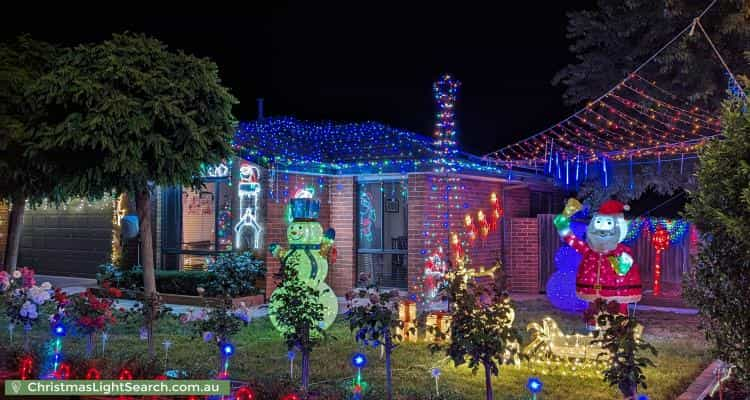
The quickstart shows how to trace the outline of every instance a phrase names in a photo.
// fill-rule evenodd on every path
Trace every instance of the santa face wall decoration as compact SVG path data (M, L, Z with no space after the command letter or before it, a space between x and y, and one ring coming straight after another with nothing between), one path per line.
M623 216L628 207L619 201L611 200L604 202L588 224L585 242L576 237L569 227L571 216L582 208L581 204L574 199L570 199L563 212L555 217L554 223L562 239L583 256L576 275L576 293L579 298L591 302L599 298L609 301L616 301L622 303L633 303L641 300L642 286L639 267L634 261L631 248L621 243L627 235L627 222Z

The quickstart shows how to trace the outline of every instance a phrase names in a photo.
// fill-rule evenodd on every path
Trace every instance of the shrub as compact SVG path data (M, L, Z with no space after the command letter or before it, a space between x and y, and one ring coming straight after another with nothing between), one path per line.
M719 358L736 366L736 377L746 386L750 386L750 298L747 291L750 286L750 185L750 115L746 105L738 101L726 101L722 115L723 139L710 142L703 147L699 155L700 165L697 173L698 191L692 194L687 207L687 215L703 234L697 266L687 278L684 292L687 300L698 308L704 324L706 335L715 345ZM745 87L750 84L750 80L744 80Z
M266 270L263 261L255 259L252 253L248 252L243 253L223 255L218 256L209 263L208 270L210 277L204 288L208 296L216 297L222 295L234 297L253 294L257 294L258 290L255 286L255 282L265 276Z
M178 271L160 270L156 272L157 291L163 293L194 296L198 295L197 288L201 287L205 289L205 295L209 297L219 297L225 295L232 297L247 296L258 294L262 291L255 286L255 282L264 277L266 270L263 261L255 259L250 252L217 257L209 266L209 271ZM111 264L104 264L99 266L97 280L100 285L106 281L110 282L118 288L137 290L142 289L143 275L142 267L136 266L129 270L123 270Z

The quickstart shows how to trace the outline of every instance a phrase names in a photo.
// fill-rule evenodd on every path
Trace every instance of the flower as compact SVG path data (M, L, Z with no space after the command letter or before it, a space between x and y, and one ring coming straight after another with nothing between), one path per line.
M43 282L40 287L46 290L51 290L52 288L52 286L50 282Z
M23 279L23 287L28 288L30 288L36 284L36 282L34 278L34 270L30 268L24 266L21 270L21 275Z
M110 287L109 290L109 294L114 297L118 298L122 296L122 291L119 289L114 287Z
M15 270L14 272L13 270L12 276L14 279L18 279L21 278L22 275L20 271L19 270Z
M31 319L36 319L38 316L36 304L31 303L30 301L26 301L22 306L21 309L19 313L21 317L25 317Z
M41 305L47 301L51 299L50 291L38 286L34 286L28 289L28 296L35 304Z
M379 303L380 299L380 297L378 293L371 293L370 292L369 299L372 304L376 304Z
M0 291L5 291L10 285L10 277L8 273L4 271L0 271Z
M203 335L203 338L204 342L208 342L212 340L213 338L213 333L209 331L204 331L202 337Z

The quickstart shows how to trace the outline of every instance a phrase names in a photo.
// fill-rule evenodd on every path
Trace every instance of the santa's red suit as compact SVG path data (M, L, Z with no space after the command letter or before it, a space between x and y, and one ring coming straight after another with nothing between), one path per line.
M577 272L576 281L576 293L579 298L591 302L599 298L624 304L641 301L642 287L639 267L634 261L631 248L620 243L627 234L628 225L623 212L628 208L623 203L613 200L604 202L587 227L587 237L585 242L577 238L569 226L571 214L579 203L571 199L564 213L556 216L555 223L563 240L583 256Z
M631 303L641 301L642 287L639 266L634 262L627 274L619 275L615 270L610 257L618 258L624 253L632 257L632 250L620 242L614 250L604 253L599 253L591 249L587 243L577 238L572 232L562 239L583 256L576 277L576 293L579 298L591 302L599 298L622 303Z

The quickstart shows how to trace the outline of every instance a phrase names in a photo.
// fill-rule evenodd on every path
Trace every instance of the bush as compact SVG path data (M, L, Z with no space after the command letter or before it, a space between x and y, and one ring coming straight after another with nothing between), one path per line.
M208 296L216 297L222 295L226 295L234 297L253 294L257 294L259 291L255 286L256 281L264 277L266 273L266 269L263 261L255 259L252 253L248 252L243 253L223 255L218 256L209 263L208 268L210 279L204 287Z
M747 291L750 283L750 200L750 113L743 108L748 106L735 101L727 101L722 115L723 139L709 142L700 152L700 165L697 175L699 187L697 193L691 193L691 199L687 206L687 215L703 234L697 266L686 278L685 298L699 309L706 331L706 336L714 342L719 358L736 366L735 373L739 381L750 388L750 298Z
M234 297L255 295L262 292L255 286L256 281L264 277L266 270L263 261L255 259L249 252L218 257L210 264L208 271L178 271L160 270L156 271L157 292L163 293L194 296L198 295L197 288L201 287L205 289L205 295L209 297L217 297L225 294ZM98 267L97 280L100 285L106 280L116 287L123 289L140 290L143 285L143 272L141 267L137 266L129 270L123 270L111 264L104 264Z

